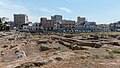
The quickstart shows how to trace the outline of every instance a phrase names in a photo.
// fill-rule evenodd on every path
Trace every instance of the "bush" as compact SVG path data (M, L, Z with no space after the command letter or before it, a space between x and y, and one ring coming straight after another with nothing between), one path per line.
M120 50L119 49L115 49L111 51L114 53L120 54Z
M83 56L75 56L77 57L72 57L72 59L77 60L83 60L87 57Z
M114 57L115 59L114 54L107 54L109 55L105 55L104 58L109 59L113 59Z

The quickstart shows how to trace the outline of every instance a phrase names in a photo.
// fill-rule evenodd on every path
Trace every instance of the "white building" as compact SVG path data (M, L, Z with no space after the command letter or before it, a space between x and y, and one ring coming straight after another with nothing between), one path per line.
M36 22L32 24L32 30L41 30L41 28L40 23Z
M76 23L76 32L94 32L96 28L96 22L89 22L85 21L87 22L84 21L82 24L82 22L80 23Z
M110 25L108 24L101 24L97 25L97 31L104 32L109 32L110 30Z
M38 31L42 29L42 26L41 28L40 23L39 23L35 22L37 23L33 23L25 24L23 26L23 30L28 31Z
M32 30L32 23L28 24L24 24L23 26L23 30L28 31Z
M85 24L85 28L86 28L92 32L94 32L96 28L96 22L86 22Z

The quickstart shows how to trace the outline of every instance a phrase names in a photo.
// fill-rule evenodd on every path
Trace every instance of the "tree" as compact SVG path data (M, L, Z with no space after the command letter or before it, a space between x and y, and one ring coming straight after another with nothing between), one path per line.
M0 19L0 23L2 23L1 17Z
M8 27L6 26L8 23L9 22L2 23L1 18L0 19L0 31L7 31L8 29Z
M2 22L0 17L0 31L2 31Z

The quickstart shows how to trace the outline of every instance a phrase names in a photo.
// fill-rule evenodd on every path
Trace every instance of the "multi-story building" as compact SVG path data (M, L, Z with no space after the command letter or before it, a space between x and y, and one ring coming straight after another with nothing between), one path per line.
M96 22L87 22L86 20L86 22L78 24L76 24L76 31L79 32L94 32L96 28Z
M76 31L77 32L84 32L86 30L85 25L86 21L87 22L85 17L77 17L77 21L75 25Z
M47 23L46 28L48 30L53 30L54 26L54 22L51 20L47 20L47 21L46 25Z
M55 22L60 22L58 21L62 22L62 15L53 15L55 16L51 16L51 20Z
M111 23L110 26L110 30L113 31L119 31L120 33L120 21L119 21L115 23Z
M115 31L119 31L120 33L120 21L116 23L115 24Z
M77 17L77 21L75 27L76 25L76 32L91 32L95 31L96 22L87 22L87 21L85 17Z
M26 23L28 24L23 24L23 30L28 31L33 30L32 25L32 23Z
M109 32L110 30L110 25L108 24L98 24L96 27L96 32Z
M46 19L48 18L41 18L41 25L44 31L45 30L53 30L54 26L54 22L51 20Z
M114 24L115 23L110 23L110 31L115 31Z
M41 23L47 22L47 18L40 18Z
M41 24L37 22L36 22L32 24L32 30L37 30L37 31L41 30Z
M40 18L40 20L41 26L43 30L46 30L46 26L47 18Z
M63 20L61 25L60 28L60 29L65 31L68 32L73 32L75 29L75 21L67 20Z
M24 24L28 23L28 16L25 14L14 14L14 17L15 27L19 29L20 28L22 28L22 24Z
M84 25L87 30L91 32L94 32L96 28L96 22L86 22Z
M23 30L28 31L40 31L41 29L41 24L37 22L33 23L31 23L23 24Z
M84 17L77 17L77 23L82 23L86 22L86 18Z
M60 26L61 22L62 24L62 15L53 15L55 16L51 16L51 19L54 23L54 28L52 29L57 30L61 27Z

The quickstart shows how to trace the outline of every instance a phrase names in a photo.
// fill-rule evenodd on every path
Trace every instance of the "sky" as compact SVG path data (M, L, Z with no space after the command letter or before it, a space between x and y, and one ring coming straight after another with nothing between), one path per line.
M8 17L9 19L13 21L13 14L27 14L29 17L29 21L34 22L39 22L41 16L42 17L46 17L50 19L51 16L54 15L62 15L64 19L71 20L75 20L75 22L78 16L85 17L89 21L94 21L98 23L99 24L107 24L115 22L120 20L120 0L0 0L0 17Z

